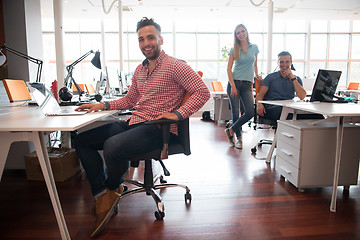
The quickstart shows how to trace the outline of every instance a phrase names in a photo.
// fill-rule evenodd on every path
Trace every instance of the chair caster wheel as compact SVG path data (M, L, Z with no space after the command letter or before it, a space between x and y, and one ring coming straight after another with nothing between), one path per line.
M160 179L160 183L163 184L167 183L167 180L163 179Z
M184 196L185 198L185 203L191 203L192 199L192 197L190 193L191 192L186 192Z
M164 216L165 218L165 213L163 212L155 211L154 214L156 219L159 220L163 220Z
M251 148L251 151L254 155L257 151L256 147L252 147L254 148Z

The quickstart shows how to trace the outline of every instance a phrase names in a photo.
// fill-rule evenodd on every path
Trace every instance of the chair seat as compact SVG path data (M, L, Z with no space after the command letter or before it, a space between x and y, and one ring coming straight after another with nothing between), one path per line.
M130 161L141 161L150 159L159 160L160 160L161 152L162 149L160 147L159 149L153 150L153 151L142 154L136 156L131 158ZM190 154L186 154L184 149L183 145L182 145L178 143L173 143L175 144L169 144L168 151L168 155L179 154L183 153L182 154L188 155Z

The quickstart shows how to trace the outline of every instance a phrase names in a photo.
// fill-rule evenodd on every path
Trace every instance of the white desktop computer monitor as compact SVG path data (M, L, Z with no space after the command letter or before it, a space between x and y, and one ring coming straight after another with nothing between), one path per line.
M120 71L119 73L120 79L120 83L122 88L120 89L122 89L122 93L125 93L123 92L127 91L127 89L128 85L126 76L124 71Z
M118 70L114 68L108 67L106 67L107 77L111 89L116 89L118 92L121 88L120 77L118 73Z

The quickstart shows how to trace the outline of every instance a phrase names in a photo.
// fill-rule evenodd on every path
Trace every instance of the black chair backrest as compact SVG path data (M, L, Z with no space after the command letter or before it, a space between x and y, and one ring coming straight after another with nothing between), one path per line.
M179 153L184 153L185 155L189 155L191 154L190 145L190 141L189 122L189 118L188 118L178 123L178 135L175 143L170 142L168 151L169 155Z

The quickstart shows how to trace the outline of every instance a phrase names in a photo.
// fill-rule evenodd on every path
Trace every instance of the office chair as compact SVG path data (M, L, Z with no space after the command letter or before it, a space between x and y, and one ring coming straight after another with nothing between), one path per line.
M136 188L129 190L126 189L121 195L120 199L135 193L146 192L146 195L151 195L155 202L157 207L157 211L155 211L155 217L157 220L161 220L165 217L164 206L161 197L155 190L170 187L181 187L186 190L185 197L185 203L190 205L192 198L189 188L185 185L168 183L164 179L162 174L154 176L152 168L152 160L158 161L162 166L165 176L169 176L170 172L166 168L162 160L168 158L168 155L181 154L190 155L191 153L190 149L189 126L189 120L188 118L181 121L177 121L166 119L155 120L146 122L146 124L157 124L161 126L163 138L163 147L150 152L133 157L130 161L131 167L136 167L139 165L139 161L145 161L144 178L144 182L131 179L125 179L124 182L137 186ZM170 124L178 124L178 135L175 141L169 141L170 133ZM184 98L183 103L184 103L190 95ZM160 184L156 184L154 183L160 180Z
M271 119L267 119L256 114L253 118L257 118L255 128L254 126L254 130L259 129L264 129L264 127L259 127L258 124L262 124L270 126L265 128L268 129L273 128L276 132L277 125L277 121ZM267 145L271 145L273 142L273 140L267 139L260 139L257 144L252 148L251 149L252 154L256 154L258 148L261 148L263 144ZM255 108L255 114L256 112L256 106Z
M271 128L276 130L277 123L276 121L271 119L267 119L257 114L257 105L255 101L254 108L254 113L255 111L253 123L254 123L254 130L260 129L264 129L264 127L259 127L259 124L266 125L268 125L269 126L265 128L268 129L270 129ZM267 145L271 145L273 142L273 140L267 139L260 139L257 144L252 148L251 149L252 154L256 154L258 148L261 148L263 144ZM254 80L254 84L255 92L254 97L255 99L260 88L261 84L255 77ZM251 124L252 123L249 123L249 127Z
M290 113L287 116L287 120L294 119L298 120L307 119L324 119L324 116L320 114L302 113L299 114L297 113L294 114ZM256 114L256 115L258 118L258 120L257 120L259 124L264 124L269 126L267 129L271 128L275 130L276 133L277 125L277 120L269 119L262 117ZM257 150L257 148L261 148L263 144L267 144L270 145L274 142L272 141L274 140L262 139L251 149L252 154L256 154ZM257 128L255 130L259 128L257 126ZM256 107L255 110L256 112Z

